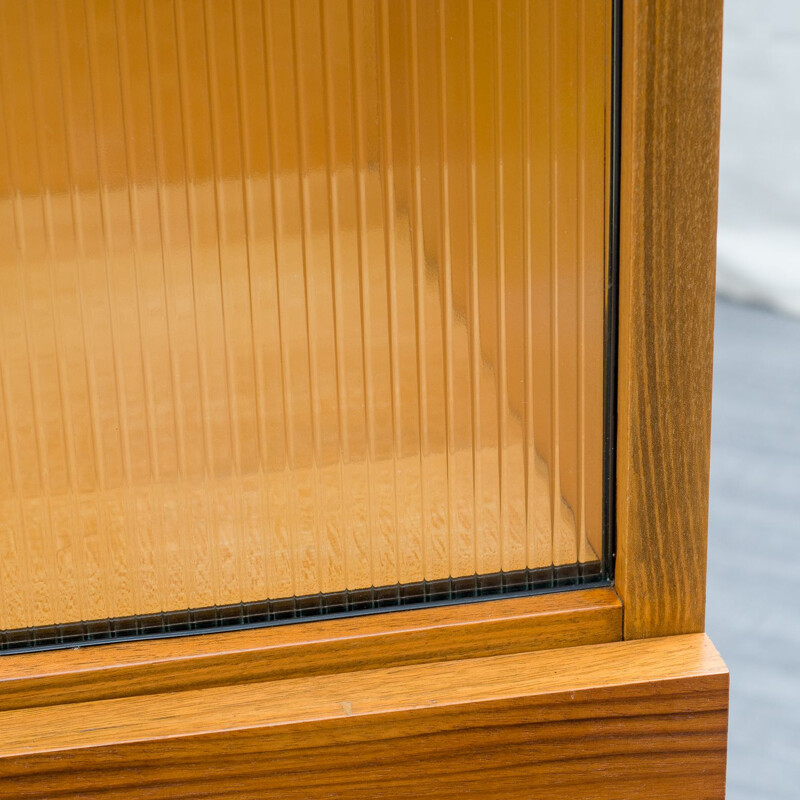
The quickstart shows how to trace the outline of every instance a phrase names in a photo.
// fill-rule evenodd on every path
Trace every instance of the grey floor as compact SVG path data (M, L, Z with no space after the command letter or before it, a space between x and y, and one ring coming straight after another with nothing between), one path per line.
M720 300L717 304L712 435L707 629L731 670L731 705L727 800L798 800L800 796L800 319Z

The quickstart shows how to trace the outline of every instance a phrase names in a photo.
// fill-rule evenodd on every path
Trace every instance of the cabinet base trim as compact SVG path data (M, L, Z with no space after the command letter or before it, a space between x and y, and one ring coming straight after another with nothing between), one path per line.
M708 637L699 634L366 670L8 711L0 714L0 798L111 797L120 800L139 798L351 798L357 795L386 798L556 798L622 798L723 800L727 735L728 673Z

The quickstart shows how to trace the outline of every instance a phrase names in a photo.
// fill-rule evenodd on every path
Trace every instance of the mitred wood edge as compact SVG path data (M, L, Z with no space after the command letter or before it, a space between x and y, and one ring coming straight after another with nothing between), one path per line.
M622 637L622 607L612 588L600 588L393 612L233 632L95 646L0 657L0 710L79 702L305 676L441 660L460 659L617 641Z
M697 632L704 629L715 273L722 21L722 0L625 0L623 7L620 212L618 421L617 430L617 550L615 584L625 607L625 639Z
M722 800L724 793L728 692L728 672L706 635L702 634L440 662L173 693L9 711L0 714L0 798L109 797L116 798L323 798L496 798L528 800L532 797L664 800Z

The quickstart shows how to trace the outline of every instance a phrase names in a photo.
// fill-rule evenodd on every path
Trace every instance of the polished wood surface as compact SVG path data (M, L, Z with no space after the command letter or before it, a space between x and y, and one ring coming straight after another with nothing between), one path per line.
M0 798L106 797L111 798L327 798L494 798L508 800L595 798L599 800L723 800L729 678L723 663L705 635L685 636L410 666L4 712L0 716Z
M338 672L346 672L430 661L454 660L616 641L622 638L622 606L615 592L607 588L547 594L535 597L505 599L334 620L292 624L279 627L6 656L0 659L0 710L168 692Z
M0 11L0 630L595 560L601 549L603 324L609 1L211 0L199 3L176 0L3 0Z
M59 2L8 0L0 12L0 252L0 629L593 559L600 550L603 313L605 261L610 1L307 0L138 0ZM728 676L716 651L703 634L639 638L702 629L718 91L719 2L625 1L618 478L618 592L606 589L168 640L0 658L0 798L432 798L659 800L724 799Z
M722 11L722 0L691 2L680 0L624 2L620 256L619 383L617 474L617 541L616 586L625 606L625 638L633 638L702 631L704 626L716 237Z

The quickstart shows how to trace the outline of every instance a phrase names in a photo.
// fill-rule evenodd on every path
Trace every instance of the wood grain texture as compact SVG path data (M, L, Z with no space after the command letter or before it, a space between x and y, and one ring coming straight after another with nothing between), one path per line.
M701 631L704 625L718 162L722 0L639 0L624 3L620 257L619 378L617 481L617 548L616 585L625 606L625 638L635 638Z
M436 660L462 659L617 641L622 637L622 607L614 589L602 588L389 613L252 630L0 657L0 711L20 708L150 694L358 670Z
M342 798L473 797L529 800L533 797L670 800L722 800L724 792L728 673L710 641L701 634L655 640L594 645L563 651L544 651L200 690L4 712L0 716L0 798L108 797L116 798Z

